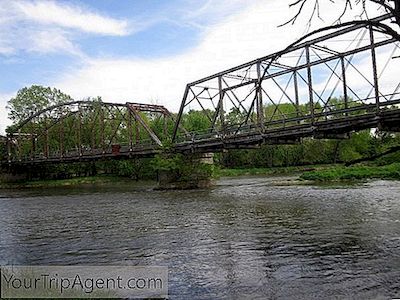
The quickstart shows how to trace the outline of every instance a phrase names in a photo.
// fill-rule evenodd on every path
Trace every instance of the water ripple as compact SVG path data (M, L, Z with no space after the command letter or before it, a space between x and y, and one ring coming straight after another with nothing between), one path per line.
M254 299L283 298L287 299L374 298L400 298L400 220L400 182L375 181L360 185L338 186L311 186L284 184L285 178L272 178L252 177L221 180L214 189L197 191L152 191L137 188L106 191L83 191L75 190L2 192L0 196L0 263L31 264L93 264L168 265L170 273L170 299Z

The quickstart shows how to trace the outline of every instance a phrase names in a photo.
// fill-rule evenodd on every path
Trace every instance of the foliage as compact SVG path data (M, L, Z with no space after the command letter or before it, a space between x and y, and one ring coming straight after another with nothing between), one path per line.
M118 183L125 182L120 176L104 175L98 175L94 176L90 176L80 177L61 179L44 179L39 181L35 180L31 180L20 182L10 182L6 183L2 182L0 185L0 188L43 188L62 187L88 185L105 185ZM126 183L131 183L131 179L126 179Z
M25 87L19 90L16 96L8 101L7 109L9 110L9 117L15 124L27 118L33 114L47 107L65 102L72 101L72 98L68 95L55 88L39 86L40 85L33 85L30 87Z
M341 162L348 162L357 159L371 156L382 152L391 146L396 145L400 143L400 138L395 134L382 136L378 134L372 135L369 129L352 134L349 139L339 140L333 140L304 138L301 143L292 145L263 145L259 149L251 150L230 150L218 156L218 160L221 165L227 168L251 168L282 167L321 164L331 164ZM385 158L380 158L381 164L384 164ZM390 162L396 161L393 154Z
M181 154L174 154L176 155L168 154L161 154L163 155L158 154L153 159L151 164L154 170L159 171L175 171L179 169L183 164L183 155Z
M299 166L285 167L263 168L243 168L237 169L217 168L215 174L219 177L229 177L249 175L253 176L254 175L283 175L288 174L301 173L311 169L313 170L318 169L322 169L325 167L318 165L313 165L312 167L308 166Z
M305 180L320 181L345 180L357 180L370 178L393 179L400 179L400 163L394 163L389 165L378 167L380 166L365 166L343 167L336 167L318 171L307 172L302 174L300 178Z
M210 111L203 112L199 111L191 110L183 117L183 126L187 131L192 132L203 132L210 128L211 124L211 119L210 121L211 115L212 115Z
M213 176L213 166L208 164L202 163L197 155L193 155L173 154L165 153L161 155L156 155L152 162L153 169L160 173L167 174L167 175L171 181L181 182L202 180L207 179Z

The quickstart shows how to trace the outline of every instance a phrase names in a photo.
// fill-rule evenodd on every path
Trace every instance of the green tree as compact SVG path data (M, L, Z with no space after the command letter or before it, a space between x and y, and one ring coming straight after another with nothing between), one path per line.
M364 157L368 157L372 155L376 154L376 150L374 148L374 140L369 129L352 134L350 139L346 140L341 143L340 151L339 156L340 154L340 160L346 162Z
M69 95L65 94L58 89L49 87L45 87L38 85L33 85L30 87L25 87L19 90L16 96L8 101L7 109L9 110L9 117L15 124L20 122L35 113L49 106L58 104L60 103L72 101L72 99Z
M212 115L210 111L206 110L207 111L198 111L192 110L187 113L187 114L183 116L183 122L184 128L190 132L204 132L210 129L211 125L211 120L209 119L211 115Z

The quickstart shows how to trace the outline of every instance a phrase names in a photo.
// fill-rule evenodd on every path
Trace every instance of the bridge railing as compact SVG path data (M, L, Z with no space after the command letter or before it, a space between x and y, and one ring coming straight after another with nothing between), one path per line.
M76 148L63 152L57 151L53 151L47 154L42 152L34 155L23 155L18 157L14 157L8 162L43 162L48 161L50 162L56 160L61 162L64 161L76 161L88 159L99 158L104 158L116 156L127 156L141 154L145 155L148 152L155 150L157 146L150 138L132 147L128 144L115 144L111 146L104 149L101 148L91 149L88 147L83 147L80 149Z
M372 98L367 99L363 102L357 101L348 101L349 108L346 108L335 105L328 106L319 112L314 113L314 118L309 115L301 116L299 117L297 113L291 113L287 114L285 119L279 119L266 122L262 125L255 123L250 123L246 124L240 123L227 125L224 130L218 131L216 130L212 131L205 129L200 131L190 132L189 135L179 136L176 142L179 144L184 143L201 142L207 140L219 139L224 140L228 138L240 135L257 134L261 135L265 132L272 130L277 130L292 127L317 124L317 123L337 120L342 119L348 119L353 116L358 116L366 114L374 114L379 115L380 111L400 108L400 93L385 95L383 96L391 97L390 101L380 102L378 111L376 104L372 102L368 103Z

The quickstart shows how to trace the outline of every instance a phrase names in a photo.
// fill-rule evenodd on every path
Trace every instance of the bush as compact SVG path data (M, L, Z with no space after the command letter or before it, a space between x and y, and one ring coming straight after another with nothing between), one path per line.
M371 178L392 179L400 179L400 163L394 163L389 165L383 166L364 166L342 167L338 167L317 171L308 172L301 175L300 178L305 180L320 181L345 180L358 180Z

